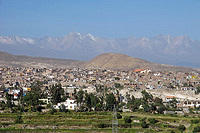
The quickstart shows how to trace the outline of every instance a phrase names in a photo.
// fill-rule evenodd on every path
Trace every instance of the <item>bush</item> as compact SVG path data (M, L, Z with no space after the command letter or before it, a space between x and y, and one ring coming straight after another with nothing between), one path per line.
M57 112L55 108L54 110L53 106L50 111L51 116L52 115L56 112Z
M178 129L182 132L187 129L186 128L184 125L180 125L179 124Z
M17 115L16 120L15 118L15 123L18 124L23 123L22 116L21 115Z
M198 126L194 128L193 133L196 133L200 132L200 126Z
M146 121L142 121L141 123L141 127L144 128L148 128L148 123L147 125Z
M142 119L141 120L141 127L144 128L148 128L148 124L146 122L146 117Z
M66 112L64 113L68 112L68 108L67 110L64 104L62 104L59 108L60 113L61 112Z
M121 119L122 117L123 116L119 113L117 113L117 119Z
M196 119L192 120L191 121L192 124L196 124L200 122L200 120Z
M98 125L97 123L97 128L106 128L111 126L108 124L103 123L99 123Z
M151 123L149 124L154 124L158 122L159 121L154 118L150 118L147 120Z
M131 116L125 116L124 119L125 123L131 123L132 121L130 117Z

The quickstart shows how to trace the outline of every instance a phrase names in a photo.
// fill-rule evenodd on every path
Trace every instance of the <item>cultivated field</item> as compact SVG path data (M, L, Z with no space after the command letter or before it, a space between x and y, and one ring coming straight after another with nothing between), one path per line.
M39 132L72 132L77 133L81 132L86 133L108 133L112 132L112 112L68 112L66 113L62 112L58 112L53 114L47 113L41 113L35 112L37 113L24 113L20 114L14 113L0 113L0 132L34 132L32 133ZM188 133L192 133L194 128L200 124L199 119L200 115L194 114L186 115L182 116L172 115L158 115L140 112L133 112L129 113L121 113L122 117L121 119L118 119L118 132L123 133L151 133L156 132L167 133L171 133L174 131L176 133L182 132L178 126L183 125L187 128L184 132ZM132 120L131 124L125 122L123 117L130 116L131 120ZM146 122L147 126L146 128L142 128L142 119ZM19 123L15 120L19 119L19 116L21 116Z

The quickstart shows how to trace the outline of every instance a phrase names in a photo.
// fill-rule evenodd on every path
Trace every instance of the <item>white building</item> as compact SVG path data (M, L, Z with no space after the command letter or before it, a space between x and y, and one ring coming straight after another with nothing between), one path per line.
M64 105L66 109L73 110L75 110L77 106L77 103L76 105L75 100L69 99L68 98L65 102L57 103L59 104L52 106L56 109L58 109L62 106L60 105Z

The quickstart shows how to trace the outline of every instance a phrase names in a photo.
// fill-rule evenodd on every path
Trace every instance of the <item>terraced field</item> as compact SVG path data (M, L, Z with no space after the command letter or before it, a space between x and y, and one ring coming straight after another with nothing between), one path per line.
M83 133L81 132L88 133L108 133L112 132L112 112L68 112L66 113L58 112L53 114L47 113L24 113L20 114L14 113L0 113L0 132L29 132L66 132ZM183 124L186 128L185 133L192 133L194 126L200 125L199 120L199 116L192 114L188 116L166 115L155 115L146 113L138 112L134 112L132 113L122 113L122 118L118 120L118 132L123 133L152 133L154 132L169 133L173 131L177 133L181 132L178 126ZM141 120L145 118L148 128L142 128L141 124ZM124 118L126 116L130 116L131 120L132 120L131 124L125 123ZM16 119L18 115L22 116L22 122L18 123ZM150 121L153 117L157 122L153 124ZM192 124L191 120L197 120L197 122Z

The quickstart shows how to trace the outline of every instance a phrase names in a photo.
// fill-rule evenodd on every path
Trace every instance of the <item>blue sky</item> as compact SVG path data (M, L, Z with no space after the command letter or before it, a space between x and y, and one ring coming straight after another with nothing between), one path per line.
M194 39L200 40L200 0L0 0L0 35L12 36L13 35L33 37L54 36L63 36L71 32L90 33L97 36L104 37L124 37L135 36L139 37L144 36L150 37L160 34L169 34L175 36L182 35L186 35Z

